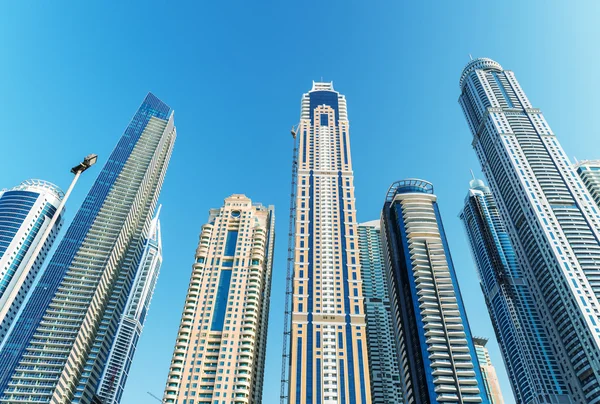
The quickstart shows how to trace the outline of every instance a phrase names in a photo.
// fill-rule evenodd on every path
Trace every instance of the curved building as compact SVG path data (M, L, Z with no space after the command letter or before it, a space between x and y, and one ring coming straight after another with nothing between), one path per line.
M556 359L537 304L532 294L531 289L523 275L523 271L516 257L515 252L491 191L481 180L473 179L470 183L470 188L463 210L458 214L465 227L486 303L504 359L515 397L519 403L539 403L543 397L558 402L569 402L565 395L566 387L565 381Z
M559 367L566 384L564 389L558 381L553 388L562 396L569 395L573 402L594 404L600 401L600 211L589 192L575 170L540 110L532 106L512 71L505 70L497 63L489 59L476 59L468 63L461 75L459 101L473 136L473 144L509 235L517 258L539 310L552 350L549 354ZM555 402L556 397L546 397L543 391L536 391L537 400L543 402Z
M387 194L382 213L381 226L386 262L386 270L391 302L392 319L397 347L398 361L400 369L404 402L408 404L459 403L489 403L484 386L476 352L463 303L432 184L426 181L415 179L408 179L392 184Z
M42 249L23 282L19 282L19 278L26 266L32 254L55 213L64 195L62 191L55 185L41 180L34 179L25 181L18 186L8 190L0 191L0 303L2 307L9 304L10 308L4 320L0 324L0 346L20 309L63 223L62 215L56 222ZM13 299L9 298L12 290L19 290Z

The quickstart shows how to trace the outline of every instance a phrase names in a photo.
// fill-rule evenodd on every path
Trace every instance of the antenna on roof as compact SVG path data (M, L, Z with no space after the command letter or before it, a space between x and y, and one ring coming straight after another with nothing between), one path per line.
M472 179L475 180L475 177L472 169L470 169L471 175L472 175Z
M321 82L323 82L323 76L321 76Z
M574 156L575 163L579 163L577 158Z
M470 53L469 55L471 62L473 59L472 55Z

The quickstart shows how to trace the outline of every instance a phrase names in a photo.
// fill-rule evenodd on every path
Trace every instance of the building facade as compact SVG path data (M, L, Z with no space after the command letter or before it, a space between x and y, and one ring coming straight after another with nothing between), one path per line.
M152 94L148 94L111 154L68 229L21 312L0 353L0 403L36 402L43 403L91 403L107 360L141 257L176 136L173 114L170 108Z
M584 160L576 163L574 167L577 172L583 181L594 200L599 207L600 205L600 160Z
M351 403L362 404L371 403L365 321L358 244L352 165L350 150L349 127L345 97L334 90L332 83L316 82L308 93L303 95L301 105L301 119L298 131L298 155L294 249L293 289L290 339L288 403L292 404Z
M157 282L162 261L162 246L159 216L160 212L160 206L152 222L141 259L139 263L123 315L119 324L109 356L98 387L97 394L103 404L119 404L121 400L138 342L141 335L148 312L153 293Z
M40 253L30 269L23 282L19 282L20 275L25 271L32 254L36 247L41 241L41 237L52 219L64 195L58 187L48 182L36 179L25 181L13 189L0 191L0 307L10 306L5 318L0 318L0 348L5 337L13 323L45 259L63 224L63 216L56 221ZM12 299L10 295L13 290L19 291Z
M163 402L181 404L261 404L262 398L274 241L274 208L252 203L245 195L234 195L226 198L223 208L210 210L208 223L202 227L188 290L165 389Z
M473 341L446 238L433 186L428 182L416 179L409 179L392 184L387 194L382 213L381 224L394 328L405 403L489 403L486 395Z
M371 386L371 396L373 404L402 403L402 393L395 341L393 337L392 320L389 295L385 271L385 264L381 239L380 222L380 220L358 224L358 239L361 273L365 311L367 340Z
M475 337L473 339L476 352L481 371L485 389L490 404L503 404L504 402L495 368L492 363L486 346L488 339ZM518 402L523 402L519 400Z
M600 314L600 211L539 109L533 107L512 72L504 69L495 61L484 58L473 60L464 68L459 82L461 93L459 100L473 135L473 144L508 231L517 259L523 270L545 324L550 342L555 348L555 358L566 381L566 391L576 403L600 403Z
M519 403L556 402L568 402L566 384L553 347L545 328L539 308L517 259L506 227L503 222L497 205L490 189L480 180L472 179L463 210L458 214L464 225L477 269L481 287L516 399Z

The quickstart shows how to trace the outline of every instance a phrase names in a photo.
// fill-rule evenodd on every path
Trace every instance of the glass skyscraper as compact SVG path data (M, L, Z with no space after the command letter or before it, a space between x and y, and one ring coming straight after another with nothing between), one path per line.
M244 195L235 194L227 198L220 209L211 209L208 222L202 228L183 311L164 394L163 402L181 404L260 404L262 399L274 242L274 208L255 204Z
M148 94L104 166L31 294L0 352L0 403L34 402L45 403L90 403L100 380L138 268L176 136L173 114L170 108L153 95Z
M503 356L516 399L520 403L553 402L569 402L566 394L566 385L549 337L542 322L542 316L516 256L506 228L490 189L480 180L473 179L470 183L470 189L465 201L465 205L459 216L464 224L477 269L483 293Z
M600 160L585 160L576 163L574 167L582 179L597 205L600 207Z
M382 213L381 224L395 335L405 403L489 403L486 395L473 341L446 238L437 202L431 183L416 179L408 179L392 184L387 194Z
M496 61L482 58L470 61L462 72L459 83L461 91L459 100L472 133L474 146L508 232L517 258L540 312L551 345L555 348L553 360L557 362L566 384L565 392L577 403L600 403L600 213L598 208L539 109L533 107L512 72L504 69Z
M0 348L4 339L20 309L63 223L62 215L56 222L37 258L22 282L18 280L25 269L32 254L55 213L64 195L58 187L48 182L36 179L25 181L13 189L0 191L0 307L9 307L4 318L0 318ZM10 294L12 290L19 291L11 298Z
M160 208L152 221L141 259L139 263L123 315L120 322L98 389L97 394L104 404L119 404L121 399L138 342L141 335L157 281L162 261L162 246L159 216Z
M352 166L346 98L334 90L332 83L314 82L311 90L302 97L300 122L297 134L299 147L298 152L295 228L293 244L293 290L290 337L288 400L290 404L352 403L361 404L371 403L364 307L362 292Z
M488 339L475 337L473 339L475 348L480 366L482 376L488 399L491 404L503 404L504 402L499 383L495 368L492 363L486 346ZM523 402L522 400L518 400L518 402Z
M402 393L396 347L393 332L389 295L385 271L385 263L381 239L380 222L376 220L358 225L360 263L367 330L367 341L371 382L372 404L402 403Z

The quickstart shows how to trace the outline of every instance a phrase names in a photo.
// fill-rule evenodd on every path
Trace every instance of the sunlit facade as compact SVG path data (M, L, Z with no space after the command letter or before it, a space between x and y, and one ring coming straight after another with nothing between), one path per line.
M459 83L461 92L459 100L473 136L473 144L509 235L518 261L540 311L554 355L565 381L565 389L557 383L555 388L575 402L594 404L600 401L600 211L539 109L533 107L513 73L491 59L481 58L470 61L462 72ZM539 400L543 401L560 398L540 396Z
M208 222L202 227L190 281L168 375L163 402L179 404L260 404L262 400L274 242L274 208L255 204L246 196L235 194L225 199L223 207L210 210Z
M371 403L364 307L360 266L348 117L345 97L333 89L333 83L314 82L311 90L302 97L300 122L297 134L299 147L298 152L295 228L293 244L294 258L289 367L289 404L349 403L362 404Z
M172 151L176 134L172 110L152 94L148 94L114 149L73 220L19 315L0 352L0 403L90 403L94 396L104 368L134 280Z

